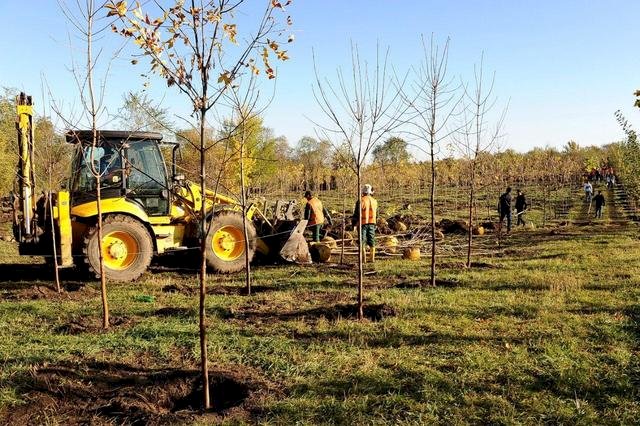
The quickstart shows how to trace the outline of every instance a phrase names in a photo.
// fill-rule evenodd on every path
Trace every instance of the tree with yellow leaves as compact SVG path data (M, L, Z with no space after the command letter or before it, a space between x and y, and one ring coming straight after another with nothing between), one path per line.
M207 144L207 118L210 111L218 111L229 106L222 102L228 91L238 87L246 74L259 75L263 73L270 79L276 78L271 62L272 55L279 60L288 60L287 51L282 49L281 44L294 40L290 35L287 40L288 27L293 23L284 10L292 1L267 0L254 28L241 31L236 20L239 15L253 16L258 9L255 3L242 0L174 0L169 8L157 1L147 5L155 9L150 12L156 17L150 17L149 12L143 10L139 2L129 8L126 1L111 1L107 5L108 15L117 18L111 30L134 42L140 49L142 57L148 59L152 72L162 77L169 87L174 87L190 101L197 122L191 124L199 133L197 147L200 159L199 175L202 192L206 190L207 176L206 153L213 146ZM205 409L210 408L205 311L206 281L206 254L207 216L203 208L199 218L201 239L200 249L201 255L199 278L199 313L201 364L204 388L203 401ZM132 64L138 63L138 57L133 57Z

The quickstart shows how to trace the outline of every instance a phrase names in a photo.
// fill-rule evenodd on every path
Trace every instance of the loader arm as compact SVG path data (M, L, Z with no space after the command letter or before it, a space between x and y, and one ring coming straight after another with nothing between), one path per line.
M16 99L17 118L16 118L18 161L13 195L15 199L13 203L13 230L15 238L19 244L20 254L29 254L50 256L54 254L52 242L60 249L55 251L60 258L59 267L65 267L73 265L72 251L72 237L69 198L69 193L65 191L43 195L40 199L44 204L35 199L37 194L35 177L33 105L32 97L20 92ZM51 196L56 202L51 212L46 202ZM55 222L54 226L44 220L51 214Z
M18 159L15 194L17 199L13 206L18 209L14 216L14 232L16 240L21 243L37 242L36 223L37 218L36 211L35 185L33 153L34 132L33 123L33 106L31 97L21 93L16 99L17 117L16 121L18 152Z

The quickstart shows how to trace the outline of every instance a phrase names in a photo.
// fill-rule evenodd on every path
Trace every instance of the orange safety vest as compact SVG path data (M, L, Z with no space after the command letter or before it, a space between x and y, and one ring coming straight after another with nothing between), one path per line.
M361 201L360 205L361 209L361 225L370 224L377 224L377 211L378 203L376 199L369 195L361 196Z
M324 224L324 220L323 207L322 203L316 196L307 201L307 203L310 207L310 215L308 225Z

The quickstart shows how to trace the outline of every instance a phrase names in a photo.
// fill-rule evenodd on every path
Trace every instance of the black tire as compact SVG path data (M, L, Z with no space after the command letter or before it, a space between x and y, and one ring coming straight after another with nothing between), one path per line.
M245 265L245 256L248 254L250 262L253 258L257 243L255 226L248 220L244 219L246 226L249 243L248 250L245 250L245 246L243 228L243 219L240 213L232 212L222 212L213 218L210 224L206 240L206 259L208 267L217 272L224 273L231 273L243 270Z
M139 221L129 216L123 215L111 215L105 217L103 221L103 242L108 242L109 238L116 242L112 246L116 244L126 248L125 254L117 252L118 247L114 247L114 257L108 257L113 252L109 251L104 259L104 268L106 276L109 280L126 282L135 280L147 270L153 256L153 246L150 234L144 225ZM89 228L85 234L83 246L83 254L85 266L96 278L100 278L97 225ZM119 236L126 243L117 242ZM103 251L111 249L103 246Z

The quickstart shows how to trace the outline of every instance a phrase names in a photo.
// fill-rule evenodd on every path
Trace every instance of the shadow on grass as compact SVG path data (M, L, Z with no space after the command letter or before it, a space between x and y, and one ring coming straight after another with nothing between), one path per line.
M243 283L239 283L231 285L218 282L216 283L209 283L207 286L207 295L246 295L247 293L246 288ZM192 285L178 284L171 284L164 286L161 290L166 293L180 294L188 296L193 296L199 293L199 288L196 282ZM278 285L252 285L251 289L253 294L273 292L282 291L286 290L286 285L284 289Z
M17 283L38 282L38 281L50 283L54 280L54 269L50 265L44 264L0 264L0 275L2 282L0 285L0 289L10 288L6 283ZM68 270L61 269L61 274L64 274L66 279L72 277Z
M267 311L268 312L248 310L228 313L227 319L234 319L242 321L267 323L283 321L298 320L310 320L315 321L323 318L330 321L334 321L342 319L356 319L358 314L357 305L353 303L349 304L338 304L323 306L308 309L304 309L281 312ZM396 315L395 309L387 304L369 304L365 303L363 309L364 318L370 321L377 322Z
M527 336L519 335L501 335L457 334L445 332L426 332L422 334L395 333L375 334L368 334L362 333L354 336L353 332L334 330L332 331L319 331L297 332L293 336L298 340L328 342L343 341L355 345L364 347L389 348L407 346L452 345L456 346L464 343L477 344L492 344L498 346L503 346L507 343L511 345L526 343L531 339ZM536 339L543 338L547 335L536 335Z

